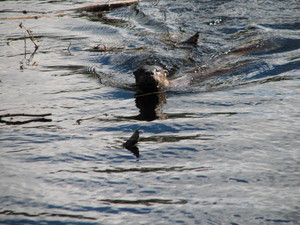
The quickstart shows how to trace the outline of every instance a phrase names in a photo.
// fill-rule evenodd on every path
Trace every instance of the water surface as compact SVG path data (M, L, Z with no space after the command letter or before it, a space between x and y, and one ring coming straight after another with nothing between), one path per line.
M0 164L1 170L0 224L282 224L298 224L300 220L299 207L299 130L300 26L298 1L187 1L161 0L157 1L140 1L136 7L127 7L103 14L79 13L57 16L58 10L76 8L100 2L92 1L1 1L0 40L0 84L1 114L52 114L44 120L38 116L32 117L17 116L0 118ZM168 89L165 93L142 99L134 85L133 71L145 63L160 65L169 71L171 76L182 77L190 68L230 68L230 70L200 82L201 78L189 86ZM140 156L139 160L121 145L138 129L140 133L138 145ZM185 40L197 32L201 35L197 46L173 46L171 41L178 42ZM257 50L229 58L231 50L251 44L258 44ZM152 101L155 105L143 111L138 106ZM25 30L30 30L38 47L37 51ZM37 19L27 17L36 15L42 16ZM46 11L52 14L41 14Z

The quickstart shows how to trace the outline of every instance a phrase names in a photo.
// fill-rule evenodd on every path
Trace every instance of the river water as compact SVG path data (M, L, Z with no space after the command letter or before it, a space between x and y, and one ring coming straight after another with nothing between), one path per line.
M300 224L300 218L299 111L300 88L300 6L298 0L254 1L237 0L227 1L179 1L175 0L141 1L135 6L121 8L111 12L97 14L69 11L58 11L99 3L99 1L30 1L0 1L0 28L0 97L1 101L0 146L0 224L204 224ZM160 93L149 98L142 96L134 86L133 71L141 65L150 63L162 66L173 76L182 77L189 68L211 68L217 75L201 81L196 79L191 85L167 89L166 93ZM137 145L141 157L137 158L122 146L138 129L140 136ZM196 33L201 36L197 45L175 45ZM241 49L250 45L255 46L254 51L232 55L233 49ZM35 52L34 41L39 47ZM27 117L21 114L36 114Z

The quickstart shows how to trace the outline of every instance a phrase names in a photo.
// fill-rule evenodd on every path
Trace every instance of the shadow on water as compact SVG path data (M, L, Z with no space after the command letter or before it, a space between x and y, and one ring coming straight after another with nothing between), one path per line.
M166 103L166 93L163 91L159 93L137 93L135 97L135 99L136 107L139 109L140 113L139 115L135 117L135 119L143 121L151 121L159 119L160 120L165 119L168 117L167 116L162 110L163 105Z

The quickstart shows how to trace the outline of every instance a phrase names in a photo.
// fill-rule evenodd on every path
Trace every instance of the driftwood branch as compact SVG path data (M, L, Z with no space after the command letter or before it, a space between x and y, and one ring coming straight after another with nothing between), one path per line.
M0 115L0 118L5 117L19 117L21 116L26 117L40 117L51 116L52 114L53 113L39 114L30 114L19 113L15 114L4 114Z
M52 122L52 120L51 119L41 118L38 118L29 120L21 121L8 121L0 119L0 123L5 123L7 125L21 125L33 122Z
M7 117L13 118L14 117L42 117L49 116L53 115L51 113L41 114L30 114L18 113L16 114L4 114L0 115L0 123L3 123L7 125L20 125L29 123L34 122L52 122L52 120L51 119L43 118L36 118L28 120L20 121L3 120L2 118Z
M127 1L122 1L114 2L108 3L110 2L105 3L101 3L99 4L93 5L77 8L71 9L66 11L78 11L95 12L101 12L110 11L115 9L132 5L137 3L141 0L129 0Z
M48 17L47 15L55 13L54 14L49 16L56 17L63 17L63 16L71 14L72 13L64 13L72 11L77 12L87 12L96 13L107 12L120 8L125 7L136 4L142 0L126 0L124 1L111 2L96 4L92 5L83 7L76 8L64 10L55 11L41 12L34 11L20 10L6 10L0 11L1 12L9 12L26 14L31 13L38 13L39 15L30 16L16 17L10 17L0 18L0 20L10 20L29 19L36 19Z

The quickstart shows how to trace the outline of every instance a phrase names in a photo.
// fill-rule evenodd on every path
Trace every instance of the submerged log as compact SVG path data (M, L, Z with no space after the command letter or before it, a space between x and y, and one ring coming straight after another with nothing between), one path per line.
M1 119L5 117L10 117L11 119L15 117L42 117L49 116L53 115L51 113L41 114L31 114L17 113L15 114L4 114L0 115L0 123L3 123L7 125L20 125L29 123L34 122L52 122L52 120L51 119L43 118L34 118L29 120L17 121L7 120Z
M141 0L130 0L126 1L122 1L102 3L88 6L77 8L71 9L67 11L77 11L94 12L101 12L110 11L114 9L115 9L132 5L137 3Z
M35 19L44 18L52 16L57 17L62 17L70 14L69 11L81 12L85 12L98 13L111 11L115 9L125 7L136 4L142 0L126 0L124 1L108 2L91 5L77 8L63 10L53 11L49 11L41 12L22 10L4 10L0 11L1 12L10 12L26 14L31 13L35 13L42 14L44 15L39 15L20 17L10 17L0 18L0 20L8 20L29 19ZM49 16L46 14L55 14Z

